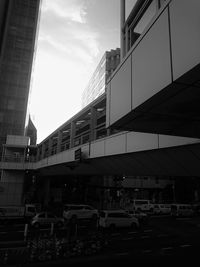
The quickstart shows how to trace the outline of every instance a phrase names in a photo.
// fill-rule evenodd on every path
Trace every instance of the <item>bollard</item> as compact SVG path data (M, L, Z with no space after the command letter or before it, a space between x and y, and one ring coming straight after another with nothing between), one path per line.
M75 234L74 235L76 241L78 234L78 224L76 222L75 227Z
M8 260L8 252L7 249L4 255L4 259L3 260L4 264L7 264Z
M52 236L53 235L54 227L54 223L51 223L51 228L50 235Z
M27 237L28 231L28 224L25 224L24 233L24 240L25 242Z

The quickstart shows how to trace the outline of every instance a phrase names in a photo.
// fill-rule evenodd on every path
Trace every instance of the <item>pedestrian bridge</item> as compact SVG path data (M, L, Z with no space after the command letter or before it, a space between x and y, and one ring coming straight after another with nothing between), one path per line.
M84 145L67 150L43 159L35 163L35 167L34 168L40 172L41 176L70 175L142 175L183 176L196 176L200 175L200 171L199 166L200 162L199 151L200 145L199 140L190 138L177 137L153 134L130 132L122 132L103 138L99 140L95 140ZM81 160L75 160L76 151L81 151Z

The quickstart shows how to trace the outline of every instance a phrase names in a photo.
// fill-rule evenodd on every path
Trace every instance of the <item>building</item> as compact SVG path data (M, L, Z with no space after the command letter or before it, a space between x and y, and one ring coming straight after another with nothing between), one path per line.
M37 39L38 25L40 6L40 0L1 0L0 3L0 153L1 161L7 162L10 161L23 165L22 158L26 161L27 148L30 144L30 138L24 134L28 124L28 111L27 113L31 78L32 66L34 61L35 41ZM0 204L18 205L22 202L24 187L24 182L26 174L23 168L14 168L9 165L7 168L0 167L0 192ZM31 155L31 147L27 155ZM34 136L35 140L33 143L36 142L36 136ZM29 131L31 125L29 122ZM32 131L34 128L32 124Z
M106 84L108 80L108 79L112 74L120 62L120 50L118 47L117 49L108 51L105 52L97 67L83 92L82 97L82 108L83 108L105 92Z
M2 151L2 144L6 144L6 135L24 135L25 127L28 119L27 114L27 110L33 59L34 59L35 41L37 35L40 0L1 0L0 5L0 156Z
M105 92L94 100L48 136L36 147L30 146L28 140L9 136L4 147L4 157L0 165L1 172L0 195L0 204L4 198L10 200L15 195L15 199L19 199L19 194L13 192L14 184L25 181L23 190L18 189L27 201L37 199L46 205L52 200L65 202L69 201L90 199L99 202L104 206L104 201L126 202L130 198L149 198L161 201L193 202L200 200L200 159L199 155L200 143L198 132L199 126L199 75L200 53L199 14L200 2L195 0L188 1L184 0L138 0L129 15L126 22L122 11L122 56L120 64L108 80ZM4 185L5 178L13 183L13 187ZM26 179L15 175L20 171L25 173ZM123 12L125 0L121 0ZM35 162L27 162L33 157Z
M171 0L138 0L127 19L125 21L125 0L121 0L121 56L122 60L121 64L109 81L107 88L107 105L109 106L107 117L107 127L123 130L170 135L174 136L191 137L199 138L200 134L199 122L200 116L199 102L200 98L199 90L200 56L199 50L200 40L199 28L200 28L198 8L200 8L200 2L195 0L189 1L185 0L181 1Z
M36 145L37 141L37 130L29 114L29 118L28 123L25 130L25 135L29 137L30 137L30 145Z

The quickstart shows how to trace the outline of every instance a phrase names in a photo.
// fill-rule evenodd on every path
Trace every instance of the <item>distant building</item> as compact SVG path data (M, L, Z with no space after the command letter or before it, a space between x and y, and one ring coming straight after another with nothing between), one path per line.
M36 145L37 141L37 130L30 116L29 117L28 126L27 124L25 135L29 137L30 137L30 145Z
M7 135L24 135L25 127L27 120L27 109L31 76L32 66L34 55L35 45L35 41L37 33L38 17L40 8L40 0L28 0L24 1L20 0L1 0L0 3L0 156L2 153L2 144L5 144Z
M105 92L105 89L106 83L108 79L114 71L120 62L120 50L118 47L117 49L105 52L97 67L92 76L88 84L84 90L83 92L82 99L82 108L86 106L94 100Z

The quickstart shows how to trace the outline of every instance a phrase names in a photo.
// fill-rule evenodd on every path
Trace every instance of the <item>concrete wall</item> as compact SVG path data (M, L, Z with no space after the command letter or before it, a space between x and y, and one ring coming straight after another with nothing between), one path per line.
M14 171L7 171L3 170L0 183L0 205L21 205L23 191L24 175L24 171L20 172Z
M171 0L159 10L157 15L143 33L138 39L111 78L107 86L107 111L106 126L108 127L126 115L167 86L200 62L200 21L199 17L200 1L192 0L193 1L183 0Z

